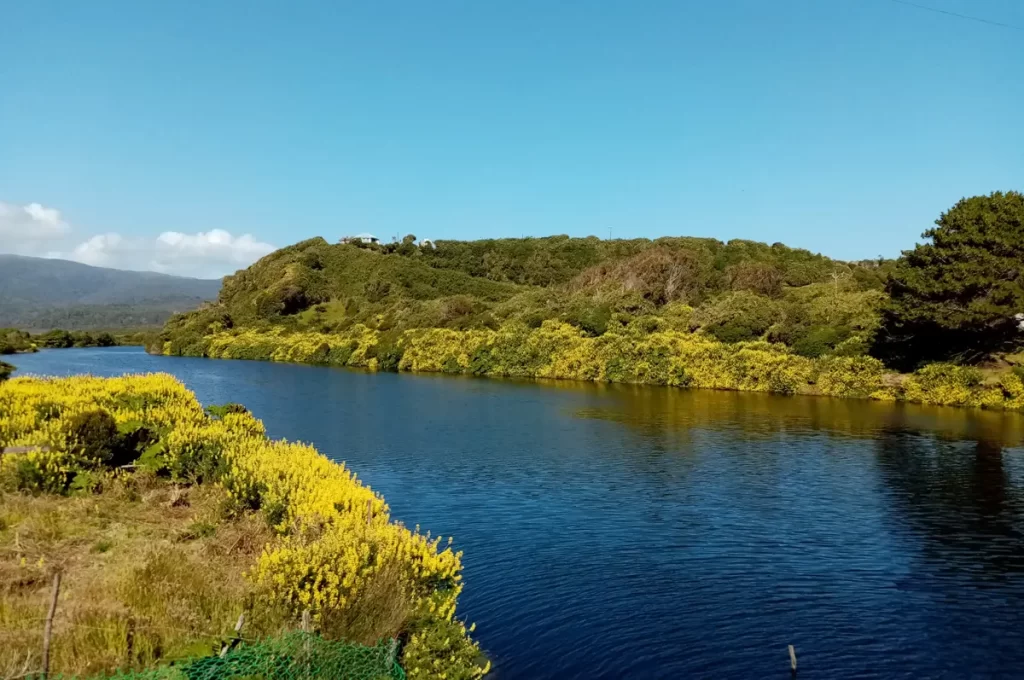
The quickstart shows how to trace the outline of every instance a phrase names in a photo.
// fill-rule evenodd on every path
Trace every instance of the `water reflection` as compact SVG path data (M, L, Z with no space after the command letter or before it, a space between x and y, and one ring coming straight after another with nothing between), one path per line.
M789 677L784 645L795 642L801 654L801 678L1019 678L1024 667L1024 539L1022 415L880 403L645 387L357 373L304 366L155 357L119 348L114 350L65 350L15 357L20 369L45 373L169 371L183 379L205 403L242 401L264 420L271 435L311 441L326 454L342 459L389 499L395 517L454 537L464 552L465 584L459 612L478 624L477 636L496 663L501 680L564 678L735 678Z
M606 403L579 409L576 413L579 417L600 419L621 423L648 435L662 437L669 431L685 431L693 429L732 429L741 431L747 436L773 437L781 433L832 432L849 436L873 438L885 432L927 432L945 439L983 441L1006 447L1020 446L1024 441L1024 414L860 400L853 400L702 390L685 390L628 385L600 385L588 386L560 381L546 381L545 386L571 390L587 389L607 397Z
M925 540L925 556L934 568L962 570L974 575L979 586L990 580L1000 580L1024 570L1024 495L1019 484L1013 483L1011 469L1021 466L1020 451L1004 450L1000 443L985 439L973 442L955 441L940 442L929 436L901 431L884 431L877 435L875 447L881 477L890 490L889 498L897 511L891 515Z

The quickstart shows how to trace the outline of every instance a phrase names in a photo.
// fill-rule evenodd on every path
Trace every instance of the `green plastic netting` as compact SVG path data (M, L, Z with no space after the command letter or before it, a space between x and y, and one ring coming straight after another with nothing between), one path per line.
M179 661L171 665L136 671L123 671L104 677L120 680L301 680L307 679L326 680L405 680L405 673L395 660L396 642L390 639L371 647L342 642L325 640L314 634L294 632L282 636L235 648L222 657L216 656Z

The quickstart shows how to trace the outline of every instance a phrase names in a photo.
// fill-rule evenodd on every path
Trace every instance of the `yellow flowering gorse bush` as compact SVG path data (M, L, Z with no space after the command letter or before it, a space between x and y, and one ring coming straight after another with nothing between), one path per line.
M145 428L160 439L139 461L180 479L220 484L236 509L261 511L278 535L264 550L249 574L259 593L297 614L308 609L316 622L354 605L367 584L384 568L398 575L397 586L407 599L412 640L402 658L411 677L435 677L438 667L451 678L479 678L486 670L478 649L454 615L461 584L461 555L439 541L391 521L387 504L344 466L326 458L310 445L267 439L262 423L246 412L228 412L218 418L207 415L193 394L170 375L158 374L117 378L74 377L63 379L16 378L0 385L0 446L41 446L49 449L0 458L0 473L4 479L31 480L36 490L65 491L76 473L88 466L73 430L77 415L100 411L110 414L120 429L136 431ZM457 644L451 641L451 634L462 635ZM438 638L437 630L449 631L445 638Z
M762 342L723 343L704 333L672 330L637 332L627 329L591 338L572 325L549 320L536 329L513 324L494 330L413 329L397 334L382 333L360 325L339 333L253 329L221 331L204 338L204 355L216 358L255 359L344 366L371 369L650 384L700 388L834 396L1014 410L1024 408L1020 376L1009 372L984 381L975 370L937 363L905 376L887 371L878 360L865 356L826 356L814 359L794 354L785 345Z

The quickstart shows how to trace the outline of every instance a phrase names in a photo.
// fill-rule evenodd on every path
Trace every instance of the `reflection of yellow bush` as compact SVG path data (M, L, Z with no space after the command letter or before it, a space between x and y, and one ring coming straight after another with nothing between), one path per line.
M649 333L609 332L593 339L573 326L549 320L536 329L512 324L495 330L414 329L390 337L361 325L341 334L242 330L217 333L207 338L206 356L331 364L376 369L384 349L400 357L394 367L402 371L463 373L498 376L552 378L602 382L635 383L790 394L808 394L1007 409L1024 408L1024 388L1018 375L1006 374L995 383L985 382L975 370L943 364L931 365L911 375L888 374L880 362L866 356L833 356L811 359L791 353L784 345L758 341L727 344L701 333L667 330Z
M357 604L365 586L385 569L406 597L410 631L419 642L409 645L407 670L412 678L431 675L435 659L442 659L449 678L473 678L483 674L478 650L453 615L461 586L461 553L390 521L388 505L341 464L330 461L309 445L267 440L261 423L247 413L228 413L218 420L207 415L195 398L180 382L164 374L106 379L85 377L52 380L17 378L0 385L0 446L44 445L50 450L0 458L0 476L40 490L63 491L83 465L68 424L76 415L98 409L108 412L121 427L145 428L159 436L159 463L148 463L185 479L204 470L224 488L235 507L261 511L279 535L264 550L250 574L260 593L298 612L307 609L321 622ZM325 342L321 337L269 335L247 339L273 349L276 359L300 360ZM229 356L240 347L220 337L215 345L218 356ZM442 639L437 631L460 632L461 640Z

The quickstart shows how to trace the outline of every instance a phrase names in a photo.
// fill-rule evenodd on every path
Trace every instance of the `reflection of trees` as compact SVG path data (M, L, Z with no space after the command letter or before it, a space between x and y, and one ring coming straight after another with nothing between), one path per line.
M1013 485L1005 466L1004 452L1001 443L982 438L972 442L946 442L906 431L888 430L879 433L876 439L877 460L882 479L889 490L893 508L897 511L894 520L925 539L926 555L933 557L940 569L963 569L980 573L983 578L1001 578L1012 573L1024 572L1024 493Z
M897 533L909 531L925 540L926 551L939 570L962 569L983 572L983 579L1024 572L1024 488L1010 476L1007 456L1016 456L1019 451L1004 451L1004 447L1017 447L1024 438L1024 418L1021 414L879 402L621 385L594 386L559 383L563 389L589 390L588 406L575 412L576 416L618 423L632 436L639 438L630 464L671 487L687 476L687 471L700 464L701 453L720 445L722 441L771 441L780 435L819 440L834 435L872 440L878 453L876 461L891 507ZM757 464L771 466L775 459L764 456ZM807 455L817 455L813 444Z
M625 385L598 385L560 381L545 381L546 385L563 389L582 391L606 397L593 406L577 411L577 416L613 421L652 437L665 436L669 430L679 432L696 429L741 431L746 437L772 437L781 432L795 433L825 431L851 436L874 438L884 431L903 430L933 433L949 439L977 441L983 439L1013 447L1024 441L1024 418L1021 414L861 400L798 396L791 397L754 393Z

